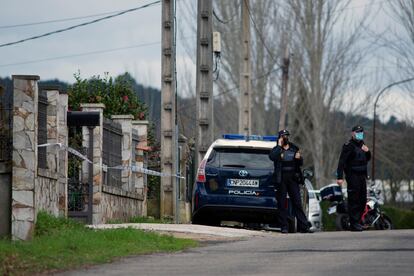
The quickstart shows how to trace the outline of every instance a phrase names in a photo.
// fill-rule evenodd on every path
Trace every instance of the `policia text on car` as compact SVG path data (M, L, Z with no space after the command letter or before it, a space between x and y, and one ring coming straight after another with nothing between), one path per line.
M303 233L311 233L310 227L310 223L308 222L303 210L302 205L299 186L299 182L303 182L303 179L301 171L301 167L303 163L303 159L300 154L298 147L289 141L289 133L286 129L279 132L279 137L277 146L273 148L268 157L274 162L274 181L276 189L276 195L282 234L283 233L288 233L287 210L285 205L286 195L288 193L292 204L293 212L297 219L298 230Z
M371 154L368 148L364 143L364 134L362 126L358 125L352 128L352 136L350 140L343 145L338 164L337 173L337 184L342 185L344 177L343 174L345 171L345 178L347 183L348 203L348 208L350 224L350 231L362 231L363 229L360 224L360 220L365 208L367 197L367 189L366 185L367 173L367 164L371 157Z

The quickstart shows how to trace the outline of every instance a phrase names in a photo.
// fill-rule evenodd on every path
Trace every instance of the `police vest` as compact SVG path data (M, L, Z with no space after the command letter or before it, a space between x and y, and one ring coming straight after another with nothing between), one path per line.
M353 145L354 151L354 155L350 162L349 161L349 166L351 170L351 171L358 172L366 172L367 170L367 161L366 154L359 146Z
M283 151L281 155L282 167L282 171L294 171L295 169L295 159L294 161L295 156L295 152L291 147L287 150L283 150Z

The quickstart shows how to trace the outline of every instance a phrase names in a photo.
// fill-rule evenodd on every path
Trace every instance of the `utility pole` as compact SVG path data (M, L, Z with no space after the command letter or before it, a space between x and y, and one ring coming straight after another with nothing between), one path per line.
M208 148L214 140L213 103L213 80L212 76L213 72L212 68L213 62L212 35L212 0L198 0L197 13L197 39L196 90L196 127L197 131L196 136L196 169L204 156Z
M176 114L176 101L175 56L176 54L174 41L175 31L174 17L175 11L174 0L162 0L162 47L161 51L162 69L161 80L162 84L161 89L161 171L168 174L175 175L177 163L176 152L177 145ZM161 177L160 202L160 218L173 218L175 213L175 199L174 199L177 182L176 177Z
M286 45L282 68L282 89L280 105L279 127L278 131L279 130L285 129L286 127L287 105L288 107L288 88L289 72L289 68L290 62L288 46Z
M241 10L242 16L242 58L240 66L241 70L240 75L240 95L239 118L239 133L242 133L246 135L250 135L252 127L251 113L252 99L251 93L250 72L250 17L249 19L250 5L249 0L242 0Z

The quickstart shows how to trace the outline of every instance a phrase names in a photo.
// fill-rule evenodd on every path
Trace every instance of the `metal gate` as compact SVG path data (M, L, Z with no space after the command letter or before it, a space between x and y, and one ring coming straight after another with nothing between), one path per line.
M93 164L86 162L84 158L69 152L68 161L68 217L90 224L92 223L93 203ZM88 159L93 161L93 130L95 126L99 124L99 112L68 112L67 121L69 129L69 147L75 150ZM81 146L83 138L82 129L85 125L88 127L89 136L88 147Z
M11 177L12 145L12 122L13 118L12 99L11 93L6 95L6 91L0 85L0 238L11 234L11 192L12 188Z

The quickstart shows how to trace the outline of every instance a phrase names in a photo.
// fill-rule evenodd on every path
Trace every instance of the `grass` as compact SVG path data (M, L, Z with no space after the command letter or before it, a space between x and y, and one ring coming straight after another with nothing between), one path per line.
M120 257L157 252L168 252L177 251L196 246L197 242L186 239L179 239L169 236L132 229L95 230L87 229L79 223L66 219L53 217L44 213L39 213L36 226L35 236L32 241L24 242L20 241L12 242L8 240L0 240L0 275L28 275L45 271L71 269L86 265L105 263Z
M414 211L385 205L380 207L383 212L390 217L394 226L394 229L414 229ZM326 212L330 204L330 203L325 201L321 202L321 206L323 214L323 225L324 231L336 231L335 223L336 215L330 215Z
M391 219L394 225L395 229L414 229L414 211L412 210L403 209L390 206L383 206L382 209Z

